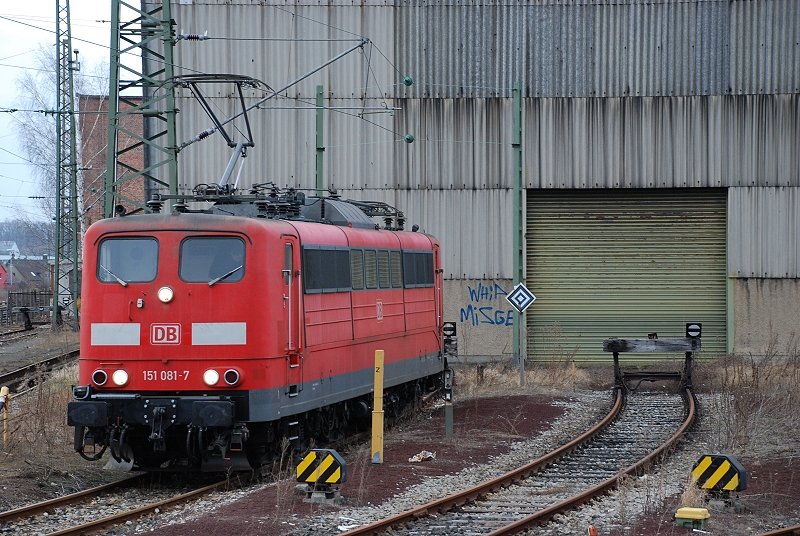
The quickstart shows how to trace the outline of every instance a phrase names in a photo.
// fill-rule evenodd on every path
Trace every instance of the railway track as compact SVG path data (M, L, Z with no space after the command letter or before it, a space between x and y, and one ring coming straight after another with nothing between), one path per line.
M140 474L119 481L39 503L0 513L0 534L47 534L51 536L61 536L85 534L109 528L163 509L187 502L214 491L228 487L231 483L228 479L176 493L175 488L155 488L145 485L143 480L146 475Z
M792 526L782 528L759 534L758 536L800 536L800 524Z
M23 339L36 335L36 329L30 329L20 328L18 329L12 329L0 332L0 345L6 344L10 342L14 342Z
M412 534L416 536L456 534L470 535L485 534L497 535L514 534L546 521L557 514L574 508L616 486L624 476L639 473L655 462L676 444L693 422L695 415L694 399L689 389L680 394L644 393L629 394L626 400L618 389L613 407L600 422L575 440L544 456L510 472L478 485L396 515L368 524L345 533L349 536L380 533L391 529L393 535Z
M11 391L17 396L33 388L36 384L39 377L43 374L51 371L61 365L79 357L79 350L74 350L30 364L0 375L0 386L8 386Z

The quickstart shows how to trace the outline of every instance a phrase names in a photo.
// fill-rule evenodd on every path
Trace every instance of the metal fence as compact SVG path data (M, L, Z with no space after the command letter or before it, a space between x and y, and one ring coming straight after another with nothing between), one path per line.
M45 322L49 321L52 295L49 291L45 292L41 291L29 291L25 292L9 292L5 307L0 308L0 324L7 325L22 322L22 318L19 310L25 307L28 311L32 322Z

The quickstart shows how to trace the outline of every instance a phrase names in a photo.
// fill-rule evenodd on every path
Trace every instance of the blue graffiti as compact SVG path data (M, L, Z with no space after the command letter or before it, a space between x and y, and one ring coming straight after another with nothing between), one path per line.
M485 285L479 282L477 287L474 288L468 285L468 290L470 297L470 301L474 302L487 301L491 301L505 297L508 293L497 283L493 283L490 285Z
M460 313L460 322L470 322L474 326L481 324L486 324L498 326L513 326L514 313L514 309L498 309L492 306L487 306L475 307L471 304L467 304L466 308L461 308Z
M506 327L514 325L515 309L499 308L492 305L482 305L480 304L504 299L508 293L500 284L493 282L485 284L479 281L477 287L467 286L470 302L460 309L460 322L467 322L473 326L482 324Z

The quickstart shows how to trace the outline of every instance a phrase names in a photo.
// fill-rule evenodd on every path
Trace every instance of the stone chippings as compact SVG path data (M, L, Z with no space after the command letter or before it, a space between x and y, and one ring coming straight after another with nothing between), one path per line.
M405 489L381 504L354 508L344 508L331 512L301 519L286 519L287 533L293 536L314 536L336 535L348 530L409 509L449 494L456 490L485 481L530 461L565 443L591 426L607 411L611 400L608 391L575 391L568 400L557 400L552 403L564 407L564 414L555 420L549 429L531 439L514 443L508 453L493 457L485 464L468 467L457 473L428 478L421 483ZM595 524L604 534L614 530L624 530L636 517L661 509L667 497L678 495L686 488L691 467L700 455L709 451L708 442L703 439L714 435L713 417L706 411L699 425L693 430L690 441L672 453L670 457L647 475L631 478L618 489L572 512L558 516L552 522L529 533L540 535L585 534L589 524ZM156 530L157 525L179 522L200 516L209 515L220 503L216 498L200 499L196 505L183 507L182 511L163 513L148 530ZM715 407L704 399L701 395L700 406ZM148 529L148 524L142 523L137 532ZM232 500L225 495L224 504Z
M611 399L607 391L575 391L568 400L555 400L553 404L564 408L564 413L545 431L528 440L515 442L507 453L493 457L485 464L471 465L457 473L427 478L419 484L404 489L385 502L358 507L343 507L301 518L289 514L281 524L291 536L314 536L336 535L348 530L409 509L449 494L456 490L485 481L530 461L565 443L595 423L608 409ZM711 395L699 395L702 418L692 431L689 438L663 462L645 475L628 479L616 490L529 532L538 535L585 534L590 523L597 526L601 534L626 533L639 517L663 510L668 498L678 496L686 489L691 468L699 457L717 447L716 437L719 424L713 410L719 406ZM216 510L274 484L266 484L238 491L213 493L190 503L129 523L108 534L127 534L156 533L166 525L180 526L185 521L213 517ZM254 530L261 522L255 517L244 522ZM63 528L63 519L54 521L52 528Z
M611 398L608 392L580 391L571 394L571 399L557 400L552 404L564 407L564 414L555 420L548 430L528 440L514 443L508 453L493 457L489 463L470 466L457 473L428 478L421 483L404 490L380 505L369 504L363 507L341 509L302 520L291 534L296 536L340 534L344 530L372 522L387 516L398 513L449 494L456 490L483 482L539 457L568 441L595 423L599 417L609 409ZM211 514L218 507L227 504L259 489L236 492L236 498L224 494L203 498L189 505L160 514L157 519L139 523L135 532L157 531L157 527L181 522ZM295 520L287 520L287 526L293 525Z
M59 531L65 528L83 524L139 507L145 504L168 499L177 492L173 489L139 489L133 488L110 495L104 494L86 503L80 503L58 508L33 517L10 522L0 526L0 536L21 534L28 535L44 535ZM107 532L107 534L121 534L125 529L124 525L114 532Z
M596 422L598 417L607 411L610 399L607 392L581 392L568 401L553 403L565 405L565 414L555 421L549 430L532 439L515 443L510 453L493 458L490 463L477 467L470 467L457 474L429 479L394 497L388 504L344 511L308 520L303 528L292 532L292 536L333 535L408 509L451 493L455 490L488 480L534 459L558 447L581 433ZM660 508L667 497L681 493L685 487L691 467L700 455L708 450L705 442L692 442L691 448L676 450L666 463L650 474L629 480L619 489L572 512L558 516L548 525L534 529L530 534L542 535L585 534L590 523L603 528L603 534L614 528L624 528L628 521L646 512Z
M595 423L599 414L608 409L610 399L608 393L583 392L566 401L554 401L554 405L564 405L565 412L548 430L534 438L513 444L510 452L491 458L489 463L468 467L457 473L431 478L396 495L384 504L342 511L308 520L302 528L291 533L297 536L326 535L339 534L342 530L355 527L378 520L450 494L457 490L472 486L493 478L531 461L563 444Z

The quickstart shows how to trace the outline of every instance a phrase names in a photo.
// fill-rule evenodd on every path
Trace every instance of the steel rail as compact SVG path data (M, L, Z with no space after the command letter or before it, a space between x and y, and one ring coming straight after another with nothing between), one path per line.
M0 346L19 341L36 336L37 332L33 330L18 330L20 331L6 332L0 335Z
M800 524L795 526L786 527L759 534L758 536L795 536L800 535Z
M79 350L74 350L28 365L19 368L9 372L0 375L0 385L5 385L12 388L29 374L36 372L41 369L48 371L55 365L79 356Z
M28 517L58 507L73 504L89 497L129 484L138 479L142 478L143 474L138 474L123 479L52 499L0 513L0 522L7 522L18 519L22 517Z
M624 396L621 390L617 389L614 404L610 411L602 420L578 437L545 455L525 465L505 474L472 487L378 521L345 532L342 536L356 536L364 534L372 534L387 530L391 527L425 516L432 512L436 513L448 510L466 503L474 499L523 479L567 454L580 445L590 440L606 428L619 414L623 406Z
M618 486L622 476L637 474L658 461L678 442L693 423L696 415L695 399L690 389L686 389L684 395L687 406L687 415L678 430L660 446L638 462L619 472L612 477L592 487L577 495L525 517L495 531L491 532L489 536L503 536L518 533L551 518L557 514L574 508Z
M74 527L61 530L50 534L49 536L61 536L85 534L97 530L115 525L133 518L137 518L143 515L159 509L175 505L205 494L209 493L223 487L227 486L231 483L227 479L222 481L196 489L192 491L175 496L168 499L149 504L138 508L103 518Z
M21 333L29 332L33 331L23 328L18 329L8 330L6 331L0 332L0 343L7 342L3 339L8 336Z

